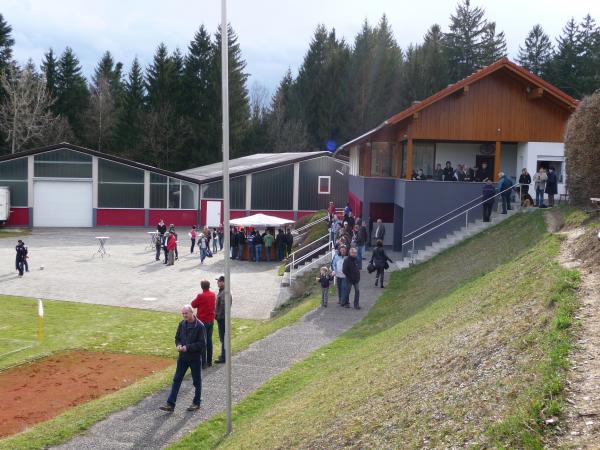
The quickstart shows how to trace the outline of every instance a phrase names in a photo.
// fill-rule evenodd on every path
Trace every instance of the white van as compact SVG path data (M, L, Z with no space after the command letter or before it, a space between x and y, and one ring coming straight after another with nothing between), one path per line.
M10 213L10 192L8 187L0 187L0 226L4 225L7 223Z

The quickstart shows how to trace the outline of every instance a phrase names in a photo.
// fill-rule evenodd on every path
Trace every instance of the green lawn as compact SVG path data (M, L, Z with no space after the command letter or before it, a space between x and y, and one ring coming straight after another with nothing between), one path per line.
M176 314L124 308L56 301L45 301L44 333L41 342L37 341L37 300L26 298L0 296L0 370L58 352L75 348L93 351L104 351L163 356L175 359L174 344L174 335L180 316ZM79 406L46 422L40 424L21 434L0 440L0 449L26 449L40 448L61 442L105 417L112 412L125 408L170 383L174 366L141 380L117 392ZM235 353L282 327L291 324L318 304L318 297L312 297L284 311L274 319L261 321L234 319L232 325L232 349ZM218 355L220 351L219 339L214 337L215 347L214 354Z
M331 343L269 382L234 407L234 435L225 438L223 414L209 420L173 447L178 449L205 448L423 448L541 448L544 418L560 413L567 354L570 346L570 331L576 300L574 289L578 282L578 272L563 270L554 260L559 250L559 238L546 232L542 210L534 213L518 215L423 264L393 275L384 294L363 321Z

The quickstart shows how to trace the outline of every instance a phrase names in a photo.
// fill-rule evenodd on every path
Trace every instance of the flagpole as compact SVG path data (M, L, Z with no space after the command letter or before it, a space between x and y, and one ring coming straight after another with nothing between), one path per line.
M226 418L227 434L231 434L232 428L232 371L231 348L231 312L230 267L230 226L229 161L229 113L228 78L228 33L227 10L227 0L222 0L221 5L221 55L222 75L222 139L223 161L223 192L224 214L223 226L224 240L224 268L225 286L224 290L225 304L225 334L226 382Z

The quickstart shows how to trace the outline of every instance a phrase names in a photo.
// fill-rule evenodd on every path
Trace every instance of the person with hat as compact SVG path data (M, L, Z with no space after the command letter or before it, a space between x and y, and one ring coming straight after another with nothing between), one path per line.
M225 294L224 290L225 286L225 278L223 275L216 279L218 285L219 291L217 295L215 310L215 320L217 321L218 329L219 339L221 343L221 354L219 358L214 363L220 364L225 363L226 359L225 346Z
M210 282L207 280L201 280L201 286L202 292L192 301L191 306L196 309L196 316L203 324L206 331L206 344L205 351L203 355L202 368L205 369L212 366L212 355L213 351L212 338L213 328L215 316L215 293L210 290Z

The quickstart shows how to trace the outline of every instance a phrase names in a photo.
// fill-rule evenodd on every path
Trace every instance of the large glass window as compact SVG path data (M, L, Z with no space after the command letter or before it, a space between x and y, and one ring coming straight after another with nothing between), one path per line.
M39 154L34 157L34 177L40 177L65 178L92 178L92 157L89 155L65 149L61 149Z
M432 143L415 142L413 148L413 169L415 172L419 169L422 169L424 174L428 177L432 177L433 175L435 148L434 144Z
M371 146L371 176L377 176L390 177L392 176L393 162L393 154L395 147L394 143L382 142L373 142Z
M151 173L150 178L150 208L163 208L163 209L167 207L167 177L156 173Z
M98 163L98 175L99 179L98 188L98 206L101 208L144 208L144 171L107 160L99 158Z
M10 199L11 205L17 207L27 207L28 195L28 190L27 175L28 169L27 158L19 158L14 160L4 162L0 162L0 186L9 188L11 198Z
M198 209L198 185L173 178L154 173L151 173L150 180L150 207L160 209Z
M246 176L230 178L230 193L231 209L245 209ZM223 190L222 181L217 181L202 185L202 199L223 199Z

